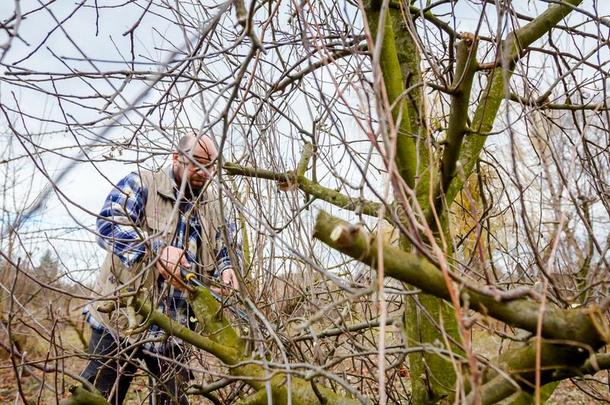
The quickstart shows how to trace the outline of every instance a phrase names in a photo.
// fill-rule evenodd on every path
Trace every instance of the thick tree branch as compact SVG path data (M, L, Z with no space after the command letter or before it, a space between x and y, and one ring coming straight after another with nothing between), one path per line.
M432 140L426 124L429 118L423 95L423 77L421 71L421 53L424 45L419 39L415 19L414 11L425 14L434 19L428 7L422 10L407 9L405 4L401 4L397 7L391 7L388 16L392 21L394 41L403 81L404 100L400 100L408 111L411 132L415 143L417 154L411 158L415 163L416 176L415 180L416 198L423 209L427 210L431 203L430 195L433 170L430 166L430 155ZM405 303L405 320L403 324L405 336L412 344L431 345L444 340L449 336L455 341L460 341L455 317L451 309L435 297L419 293L417 303L409 298ZM407 355L411 374L426 377L414 379L412 386L412 403L430 402L447 396L451 390L447 388L454 385L456 375L450 360L435 353L414 352ZM408 251L414 242L404 234L400 238L400 247ZM398 219L401 223L402 229L410 229L413 225L406 215ZM407 204L399 184L395 191L401 204ZM445 330L441 331L434 324L440 318ZM429 314L435 321L429 322L424 313ZM459 347L452 347L452 351L460 353Z
M472 132L465 142L462 155L460 158L463 174L453 182L447 193L446 199L448 206L462 188L465 181L473 171L476 162L485 143L487 134L491 132L502 100L509 97L508 86L515 64L520 58L524 49L547 33L572 11L583 0L566 0L560 3L551 5L546 11L524 26L510 33L507 38L501 44L498 52L499 66L490 72L486 88L477 107L472 124Z
M168 333L181 339L213 355L228 365L233 365L243 360L244 353L236 349L235 341L230 341L223 344L217 342L217 337L213 329L209 331L212 337L203 336L193 331L156 310L152 310L150 303L144 300L134 300L134 306L137 312L143 316L151 324L155 324ZM195 310L197 299L192 300L194 305L193 308ZM217 323L210 325L212 329ZM210 296L212 295L206 291Z
M306 142L304 146L302 155L297 166L296 173L297 177L304 176L308 169L309 163L314 154L314 147L312 143Z
M455 175L456 165L459 159L463 140L468 128L468 110L474 75L477 70L476 54L478 41L473 35L468 36L464 35L464 39L458 43L456 55L456 69L452 86L452 93L449 119L442 159L440 169L440 179L435 188L433 199L436 215L440 215L443 205L443 194L448 188Z
M305 176L299 176L292 172L288 172L280 173L268 170L241 166L233 163L225 163L224 168L229 175L240 175L250 177L266 179L281 182L296 184L299 189L311 195L316 198L326 201L341 208L362 213L371 216L377 217L381 204L376 202L372 202L361 198L355 198L347 196L337 191L323 186L306 178Z
M392 21L392 15L386 10L382 10L380 4L374 0L365 14L372 34L376 38L380 31L383 35L379 57L379 67L381 71L389 105L391 106L391 114L397 128L396 149L395 161L400 175L409 187L414 187L417 169L417 155L416 144L411 126L411 112L404 94L404 83L398 58ZM383 27L379 27L380 20L384 21Z
M549 339L577 342L597 348L609 339L609 330L599 308L594 306L584 309L566 310L550 307L544 308L544 316L542 322L542 336ZM384 244L382 253L385 275L399 280L416 287L425 292L448 301L450 300L449 291L441 271L425 259ZM377 243L372 236L340 219L321 212L316 220L314 237L345 254L374 267L378 256ZM468 287L464 287L459 295L464 306L504 322L510 325L536 333L539 314L541 307L539 303L523 298L507 301L497 301L492 294L488 295Z
M246 345L237 332L223 315L221 306L206 288L196 288L190 300L193 309L200 323L203 327L202 336L185 327L156 310L152 310L149 302L136 300L135 309L150 322L156 324L168 333L212 354L231 367L230 374L234 376L245 377L244 381L254 389L265 391L268 372L260 365L250 361L250 355L246 349ZM310 384L302 378L292 377L290 386L287 385L286 376L281 369L271 375L270 382L274 402L286 403L289 389L294 405L317 403L317 397ZM317 387L329 401L337 404L354 405L360 402L342 396L327 388L321 386Z
M405 89L410 89L404 96L404 102L409 110L410 127L417 148L416 165L416 180L417 197L422 207L428 207L430 202L428 197L431 172L430 167L430 141L427 126L428 114L423 95L424 91L422 84L424 83L421 68L421 45L417 39L417 30L414 21L417 17L400 8L390 8L389 15L392 19L397 54Z
M60 405L110 405L110 403L103 398L103 397L96 393L89 391L82 387L78 386L74 386L70 388L72 396L69 398L60 402Z
M505 374L501 375L494 371L490 371L485 382L479 392L481 404L494 404L512 395L520 389L527 393L531 393L535 390L536 356L537 347L535 337L523 347L507 351L498 358L498 366L505 370ZM540 371L541 385L543 385L570 377L588 374L594 374L596 370L589 369L591 363L598 363L594 359L599 358L603 363L605 355L591 356L590 347L584 346L572 342L542 341L540 347L541 367ZM474 402L474 395L472 391L468 396L466 402L470 404Z

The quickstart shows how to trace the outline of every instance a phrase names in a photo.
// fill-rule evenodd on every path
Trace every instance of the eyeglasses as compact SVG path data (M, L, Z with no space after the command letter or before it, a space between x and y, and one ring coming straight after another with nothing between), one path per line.
M195 162L190 160L185 157L181 158L183 165L187 165L187 169L192 173L199 172L197 171L204 172L210 172L215 170L216 163L216 159L204 164L195 160Z

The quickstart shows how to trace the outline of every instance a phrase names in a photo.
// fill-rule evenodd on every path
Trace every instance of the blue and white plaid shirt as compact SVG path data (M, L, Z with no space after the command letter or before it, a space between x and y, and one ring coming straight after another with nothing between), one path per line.
M147 247L136 227L144 222L147 197L147 190L143 187L139 174L133 171L117 183L106 199L97 221L98 244L106 250L111 250L125 266L130 267L136 264L144 258ZM180 201L178 224L174 239L171 245L185 250L185 255L192 268L196 268L197 251L200 243L202 228L197 215L190 215L192 206L190 201L184 199ZM157 279L157 289L166 292L161 299L158 310L184 325L193 327L190 307L187 300L187 293L171 286L160 274ZM233 267L228 248L224 242L222 232L219 228L216 232L216 269L213 276L218 276L225 270ZM94 318L85 307L86 321L96 330L104 331L105 327ZM154 324L149 330L147 338L162 338L165 333ZM153 239L150 243L155 254L163 245L162 241ZM235 233L235 225L225 223L230 236ZM145 346L150 350L161 351L161 346L157 344ZM125 225L128 218L133 225ZM122 222L116 219L123 218Z

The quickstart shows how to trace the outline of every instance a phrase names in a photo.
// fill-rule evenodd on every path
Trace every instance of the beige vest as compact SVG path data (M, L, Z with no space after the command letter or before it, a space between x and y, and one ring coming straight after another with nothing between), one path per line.
M118 257L109 250L103 263L94 292L99 294L88 307L93 318L114 333L121 330L122 334L142 324L142 318L135 315L132 307L119 307L119 300L125 293L140 292L144 289L155 302L158 297L154 282L157 275L155 268L155 255L151 252L150 243L147 243L147 252L142 261L130 268L124 266ZM143 240L161 239L165 244L171 244L175 236L179 216L174 195L174 181L170 167L157 172L140 171L143 188L148 191L143 224L136 224ZM196 204L192 215L198 215L203 234L199 244L197 262L200 266L195 270L201 274L210 275L215 269L216 231L223 222L220 216L218 193L211 189L213 185L209 184L200 201ZM97 308L114 306L115 310L110 313L100 312ZM115 222L123 220L125 224L130 224L129 218L115 218ZM106 300L111 297L112 301Z

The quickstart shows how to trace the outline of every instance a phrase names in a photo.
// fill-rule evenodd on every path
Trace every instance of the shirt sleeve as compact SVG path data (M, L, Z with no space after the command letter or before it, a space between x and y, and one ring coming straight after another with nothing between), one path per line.
M229 253L229 249L233 249L234 257L239 260L239 253L240 251L237 239L236 224L225 221L224 226L216 231L216 269L214 273L214 277L219 277L223 271L230 268L237 269L237 263L234 264ZM226 243L228 240L229 244Z
M96 223L98 232L98 243L102 248L112 251L121 261L125 266L129 267L141 260L146 252L145 236L140 229L144 216L144 209L147 197L147 192L143 187L138 173L134 172L121 179L109 194L105 201ZM158 243L153 241L153 250L159 249Z

